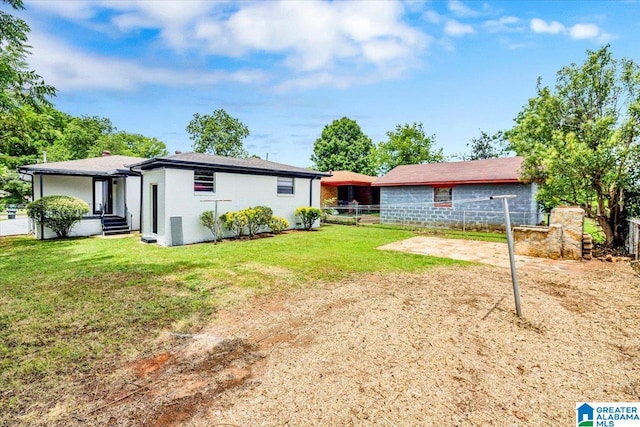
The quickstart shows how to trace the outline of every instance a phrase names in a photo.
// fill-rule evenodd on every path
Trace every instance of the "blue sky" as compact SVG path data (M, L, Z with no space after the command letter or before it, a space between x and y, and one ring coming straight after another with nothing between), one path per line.
M249 126L252 135L244 142L249 152L271 160L307 168L314 144L325 125L342 116L354 119L375 143L386 139L386 132L403 123L422 122L427 133L436 135L436 143L448 156L464 152L470 139L480 134L509 128L528 98L534 96L537 78L552 86L557 70L571 63L583 63L587 49L594 50L610 42L615 58L628 57L640 63L640 2L634 1L336 1L332 2L295 0L250 2L178 0L25 0L26 11L18 13L32 26L30 65L60 92L54 101L57 108L72 115L96 115L110 118L118 129L164 140L169 150L190 151L191 142L185 128L194 113L207 114L220 107Z

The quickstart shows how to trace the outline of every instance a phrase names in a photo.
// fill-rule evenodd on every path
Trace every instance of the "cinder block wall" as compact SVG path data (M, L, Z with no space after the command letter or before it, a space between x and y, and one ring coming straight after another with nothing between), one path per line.
M392 223L422 226L437 224L461 227L463 222L468 226L472 228L474 224L479 226L489 224L502 225L504 221L502 200L486 200L489 196L513 194L518 197L509 200L510 219L513 225L530 225L537 224L541 217L535 198L535 185L527 184L501 184L499 185L460 185L453 187L452 196L453 202L451 207L437 207L433 205L434 188L429 186L381 187L381 223Z

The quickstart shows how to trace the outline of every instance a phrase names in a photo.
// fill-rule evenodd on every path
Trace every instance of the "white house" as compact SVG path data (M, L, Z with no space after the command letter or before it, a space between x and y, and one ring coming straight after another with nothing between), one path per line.
M106 153L101 157L21 166L18 170L23 179L32 181L32 200L51 195L66 195L76 197L83 200L89 205L90 211L81 221L72 228L70 236L87 236L140 229L140 174L129 169L128 165L141 162L143 158L115 155L111 156ZM56 237L54 232L38 224L35 228L37 238L46 239Z
M296 222L295 211L297 207L306 206L320 207L320 178L330 174L254 158L240 159L197 153L182 153L170 156L145 160L131 166L131 171L141 175L141 232L143 236L154 237L160 245L172 246L214 240L211 232L200 224L199 218L202 212L214 209L217 202L218 215L259 205L271 207L275 216L285 217L294 228Z

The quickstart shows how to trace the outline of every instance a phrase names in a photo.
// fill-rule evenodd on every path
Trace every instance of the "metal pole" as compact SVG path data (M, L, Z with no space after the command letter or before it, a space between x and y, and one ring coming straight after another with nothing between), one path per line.
M214 245L217 244L217 239L219 230L218 229L218 200L215 200L214 217Z
M505 224L508 244L512 281L517 317L522 317L520 302L520 298L518 281L515 260L513 239L510 221L510 217L508 203L508 198L516 198L515 194L510 196L491 196L490 199L502 199L505 219Z
M463 211L463 234L466 234L466 211Z

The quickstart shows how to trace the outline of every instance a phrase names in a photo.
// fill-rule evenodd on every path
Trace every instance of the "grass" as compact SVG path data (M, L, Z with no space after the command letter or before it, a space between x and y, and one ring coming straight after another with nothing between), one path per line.
M594 219L585 217L584 228L584 232L589 234L593 237L593 242L599 244L604 244L606 240L605 235L601 228Z
M355 227L328 225L317 231L289 233L271 238L231 241L167 248L142 244L138 238L105 239L91 238L40 241L29 237L0 238L0 420L1 426L11 414L23 413L36 402L55 402L54 389L62 393L71 380L143 354L162 331L196 332L206 323L221 305L232 303L251 294L302 286L311 286L319 281L337 281L353 273L374 272L415 272L439 265L463 264L458 261L387 251L375 250L377 246L411 237L414 233L405 229L385 227Z
M385 229L402 230L410 230L418 234L424 234L442 238L459 239L473 240L506 243L507 239L505 232L492 232L470 231L465 231L457 229L437 228L430 228L408 227L397 225L376 224L374 225L364 225L367 227L372 227Z

